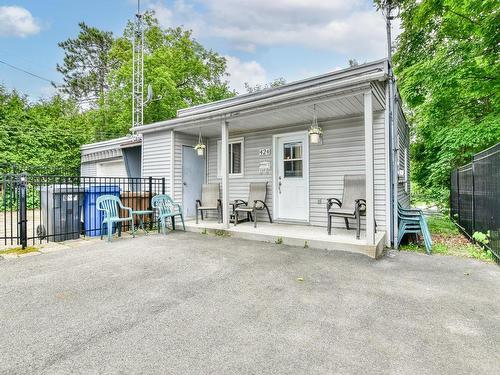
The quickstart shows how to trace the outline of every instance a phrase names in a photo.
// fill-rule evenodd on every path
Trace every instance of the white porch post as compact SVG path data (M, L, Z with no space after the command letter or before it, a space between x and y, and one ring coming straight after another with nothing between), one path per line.
M229 228L229 180L228 176L229 158L228 152L229 132L229 124L227 121L223 121L221 128L221 136L222 140L221 145L221 167L222 189L222 206L223 224L225 228Z
M374 209L374 166L373 143L373 122L372 99L372 94L371 90L364 91L364 113L365 147L365 163L366 167L365 171L366 175L366 241L369 246L375 244Z
M172 199L176 200L175 193L175 180L174 176L175 170L175 133L173 129L171 132L171 138L170 159L170 167L169 171L170 175L169 181L170 185L170 195ZM186 202L182 202L183 205Z

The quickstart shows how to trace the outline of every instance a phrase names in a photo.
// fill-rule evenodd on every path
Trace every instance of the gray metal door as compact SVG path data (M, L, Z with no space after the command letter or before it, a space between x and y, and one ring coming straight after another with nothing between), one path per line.
M182 199L184 214L185 217L191 217L195 216L196 199L201 199L201 189L204 182L204 170L205 160L204 156L198 156L196 150L189 146L182 146L182 172L183 194Z

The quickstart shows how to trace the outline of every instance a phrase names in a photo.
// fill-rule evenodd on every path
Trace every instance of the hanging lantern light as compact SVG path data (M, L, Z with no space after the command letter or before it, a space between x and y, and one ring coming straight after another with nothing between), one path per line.
M310 141L311 144L318 144L321 142L321 138L323 133L322 129L318 124L317 116L316 111L316 106L314 103L313 110L313 120L308 132L309 133Z
M199 132L199 137L198 142L194 148L197 152L198 157L199 156L203 156L206 148L206 146L203 142L201 134L201 129Z

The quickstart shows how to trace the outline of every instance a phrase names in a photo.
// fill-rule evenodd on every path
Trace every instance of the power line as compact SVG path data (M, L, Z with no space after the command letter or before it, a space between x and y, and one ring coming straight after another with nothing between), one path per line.
M60 87L61 85L55 83L54 81L36 74L19 67L16 66L6 62L2 60L0 60L0 64L1 63L11 68L19 71L34 77L45 81L50 83L56 87Z

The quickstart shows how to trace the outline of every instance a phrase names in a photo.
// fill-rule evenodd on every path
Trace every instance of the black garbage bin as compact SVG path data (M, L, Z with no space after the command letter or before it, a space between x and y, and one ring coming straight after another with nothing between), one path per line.
M41 223L37 228L37 234L41 239L46 238L50 241L58 242L73 239L79 239L81 231L81 223L82 211L84 200L84 188L72 185L49 185L40 188Z

